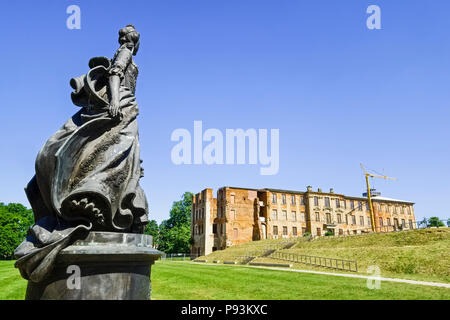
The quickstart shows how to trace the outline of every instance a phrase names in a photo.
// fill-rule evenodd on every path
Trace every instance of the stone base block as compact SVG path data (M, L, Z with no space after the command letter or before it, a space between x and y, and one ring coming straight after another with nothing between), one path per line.
M86 239L78 241L61 251L57 257L55 269L46 281L39 283L28 282L26 300L149 300L151 295L151 265L163 254L152 247L152 237L147 235L106 232L91 232Z

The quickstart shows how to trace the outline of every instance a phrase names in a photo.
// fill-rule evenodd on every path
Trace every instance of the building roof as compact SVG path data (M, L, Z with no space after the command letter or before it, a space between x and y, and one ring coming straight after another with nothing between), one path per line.
M371 200L378 201L386 201L399 202L411 204L414 203L414 202L402 200L390 198L386 197L376 196L371 198L373 199Z
M283 193L288 193L299 194L303 194L306 192L298 191L291 190L277 189L269 188L265 188L261 190L263 191L267 191Z
M259 189L248 188L236 187L225 186L232 189L250 190L255 191L266 191L282 193L293 194L304 194L307 192L303 191L299 191L282 189L269 188ZM403 200L385 197L379 196L372 196L372 200L375 201L386 201L404 203L410 204L414 204L414 202L410 201ZM343 196L350 199L361 200L367 200L367 197L348 196L343 194L333 193L324 192L312 191L312 193L331 194L329 195Z
M240 187L225 186L221 188L218 189L226 188L235 189L244 190L259 191L261 190L259 189L250 188Z

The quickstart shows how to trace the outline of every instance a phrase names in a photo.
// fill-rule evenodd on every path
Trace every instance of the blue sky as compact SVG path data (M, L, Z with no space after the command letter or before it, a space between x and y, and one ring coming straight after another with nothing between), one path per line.
M179 199L184 191L197 192L207 187L216 189L224 185L257 188L266 187L305 190L307 185L350 195L361 195L365 186L359 163L397 178L397 181L374 180L375 186L384 196L415 201L417 219L434 215L443 219L450 217L446 204L450 193L450 129L448 123L450 116L450 4L447 0L421 1L244 0L176 0L82 1L8 1L3 4L0 20L3 44L0 53L3 75L0 79L2 107L0 133L0 201L28 203L23 188L34 174L34 159L44 143L77 109L70 101L69 78L86 73L88 60L94 56L112 56L117 48L117 30L132 22L141 34L141 48L135 60L140 69L136 94L140 109L139 121L142 158L146 176L141 181L150 203L150 218L160 221L167 218L172 202ZM174 129L183 128L193 131L193 120L202 120L204 129L266 128L280 129L280 168L277 175L261 176L256 165L174 165L169 155L175 143L169 140ZM81 30L66 29L66 8L73 3L81 7ZM382 30L368 30L366 8L372 4L380 6Z

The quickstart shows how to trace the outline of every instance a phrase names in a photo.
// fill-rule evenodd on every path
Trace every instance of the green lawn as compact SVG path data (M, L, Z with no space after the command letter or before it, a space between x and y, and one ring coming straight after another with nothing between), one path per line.
M366 286L366 280L331 276L278 271L259 269L242 266L226 266L222 265L212 266L186 262L157 261L152 268L152 300L201 300L212 299L216 300L227 299L248 299L252 300L263 299L401 299L450 299L450 289L397 283L382 282L380 290L369 290ZM18 270L13 267L14 261L0 261L0 299L24 299L27 282L20 277Z
M222 265L210 266L199 263L158 261L152 268L152 299L157 300L173 299L178 300L184 299L189 300L197 299L202 300L212 299L216 300L227 299L248 299L252 300L263 299L297 300L306 299L441 299L450 299L450 289L388 282L382 282L380 290L371 290L367 288L365 279L346 278L342 277L291 272L260 269L242 266L228 266Z
M14 266L15 261L0 261L0 300L23 300L25 296L27 281L23 279L20 275L19 271Z

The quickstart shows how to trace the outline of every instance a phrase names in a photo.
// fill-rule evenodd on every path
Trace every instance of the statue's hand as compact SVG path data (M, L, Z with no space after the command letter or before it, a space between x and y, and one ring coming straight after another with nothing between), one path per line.
M122 118L122 114L120 109L120 105L119 101L117 101L113 99L110 103L109 109L109 113L111 117L115 118L120 117L118 118Z

